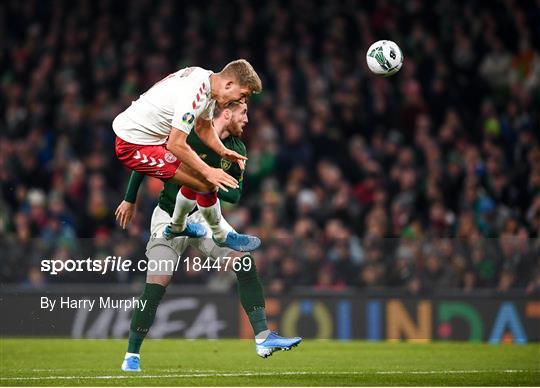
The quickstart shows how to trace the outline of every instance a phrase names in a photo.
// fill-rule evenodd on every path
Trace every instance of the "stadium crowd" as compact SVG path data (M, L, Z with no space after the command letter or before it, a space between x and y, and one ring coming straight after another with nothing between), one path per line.
M114 210L122 199L129 172L120 166L114 155L112 119L155 82L179 68L192 64L217 71L231 59L247 58L263 78L264 92L249 100L250 118L245 137L249 156L243 197L236 208L223 204L225 217L238 229L262 236L265 245L254 256L267 290L278 293L300 284L324 290L339 290L349 287L403 287L413 294L447 288L540 291L540 22L540 3L511 1L478 2L443 0L424 2L417 0L364 2L299 0L256 2L242 0L191 2L137 0L126 3L104 0L9 1L0 4L0 103L2 118L0 130L0 280L36 286L50 282L135 282L142 279L142 273L115 273L104 277L78 273L53 276L40 271L41 258L77 258L113 254L124 257L143 257L151 213L162 183L148 178L139 194L138 214L126 232L115 225ZM388 79L371 76L365 65L365 52L373 41L385 38L396 41L404 51L405 63L399 74ZM235 277L225 272L177 272L177 284L205 283L216 290L232 288Z

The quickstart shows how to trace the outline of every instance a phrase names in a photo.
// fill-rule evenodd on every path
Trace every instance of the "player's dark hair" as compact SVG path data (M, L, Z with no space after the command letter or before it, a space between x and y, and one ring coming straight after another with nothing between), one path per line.
M243 104L243 102L239 101L232 101L228 103L223 108L219 107L216 103L216 105L214 109L214 118L216 118L220 116L225 109L228 109L233 110Z

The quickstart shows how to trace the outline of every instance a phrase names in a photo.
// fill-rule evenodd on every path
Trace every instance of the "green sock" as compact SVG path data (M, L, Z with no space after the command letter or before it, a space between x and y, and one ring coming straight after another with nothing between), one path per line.
M141 310L142 307L135 309L132 316L128 341L128 353L140 353L141 346L154 320L158 306L165 292L166 288L158 284L146 283L143 293L138 300L147 301L144 310Z
M253 258L249 256L244 256L250 258L251 262L251 266L250 270L246 271L243 265L240 271L235 272L238 282L238 290L242 306L248 317L255 335L263 331L268 329L265 310L265 304L262 284L261 284Z
M259 334L263 331L268 330L266 315L264 307L256 307L253 311L247 312L248 317L252 327L255 335Z

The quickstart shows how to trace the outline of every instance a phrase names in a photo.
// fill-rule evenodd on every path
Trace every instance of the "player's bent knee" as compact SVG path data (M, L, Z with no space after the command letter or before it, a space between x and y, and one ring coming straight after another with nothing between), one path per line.
M218 190L217 186L214 185L209 182L205 181L201 181L196 185L195 186L197 187L189 187L193 190L200 193L204 193L213 192Z
M147 283L154 284L158 284L164 287L166 287L170 284L172 277L172 275L147 275L146 282Z
M199 173L192 170L186 170L186 166L184 168L182 163L176 170L174 176L169 180L173 183L180 185L184 185L188 187L197 192L208 192L217 191L217 187L208 181Z
M218 191L218 187L214 185L210 184L204 185L204 188L198 192L204 193L207 193L214 192Z
M231 251L224 257L231 258L228 260L231 260L231 264L236 262L240 262L242 259L244 257L249 255L249 253L243 252Z

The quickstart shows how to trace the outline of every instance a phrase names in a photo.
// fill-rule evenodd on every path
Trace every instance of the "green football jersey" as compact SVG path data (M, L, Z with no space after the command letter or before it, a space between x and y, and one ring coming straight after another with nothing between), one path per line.
M205 161L210 167L221 168L239 181L239 188L235 189L230 188L227 192L220 189L218 193L218 197L225 202L233 203L237 203L240 198L243 185L243 173L238 164L222 158L201 141L195 131L192 131L187 138L187 142L203 161ZM172 183L166 182L163 189L160 194L158 206L172 216L179 187ZM125 197L126 201L133 203L135 202L138 189L144 175L136 172L132 171ZM245 144L237 137L230 136L222 140L224 146L244 156L247 156Z

